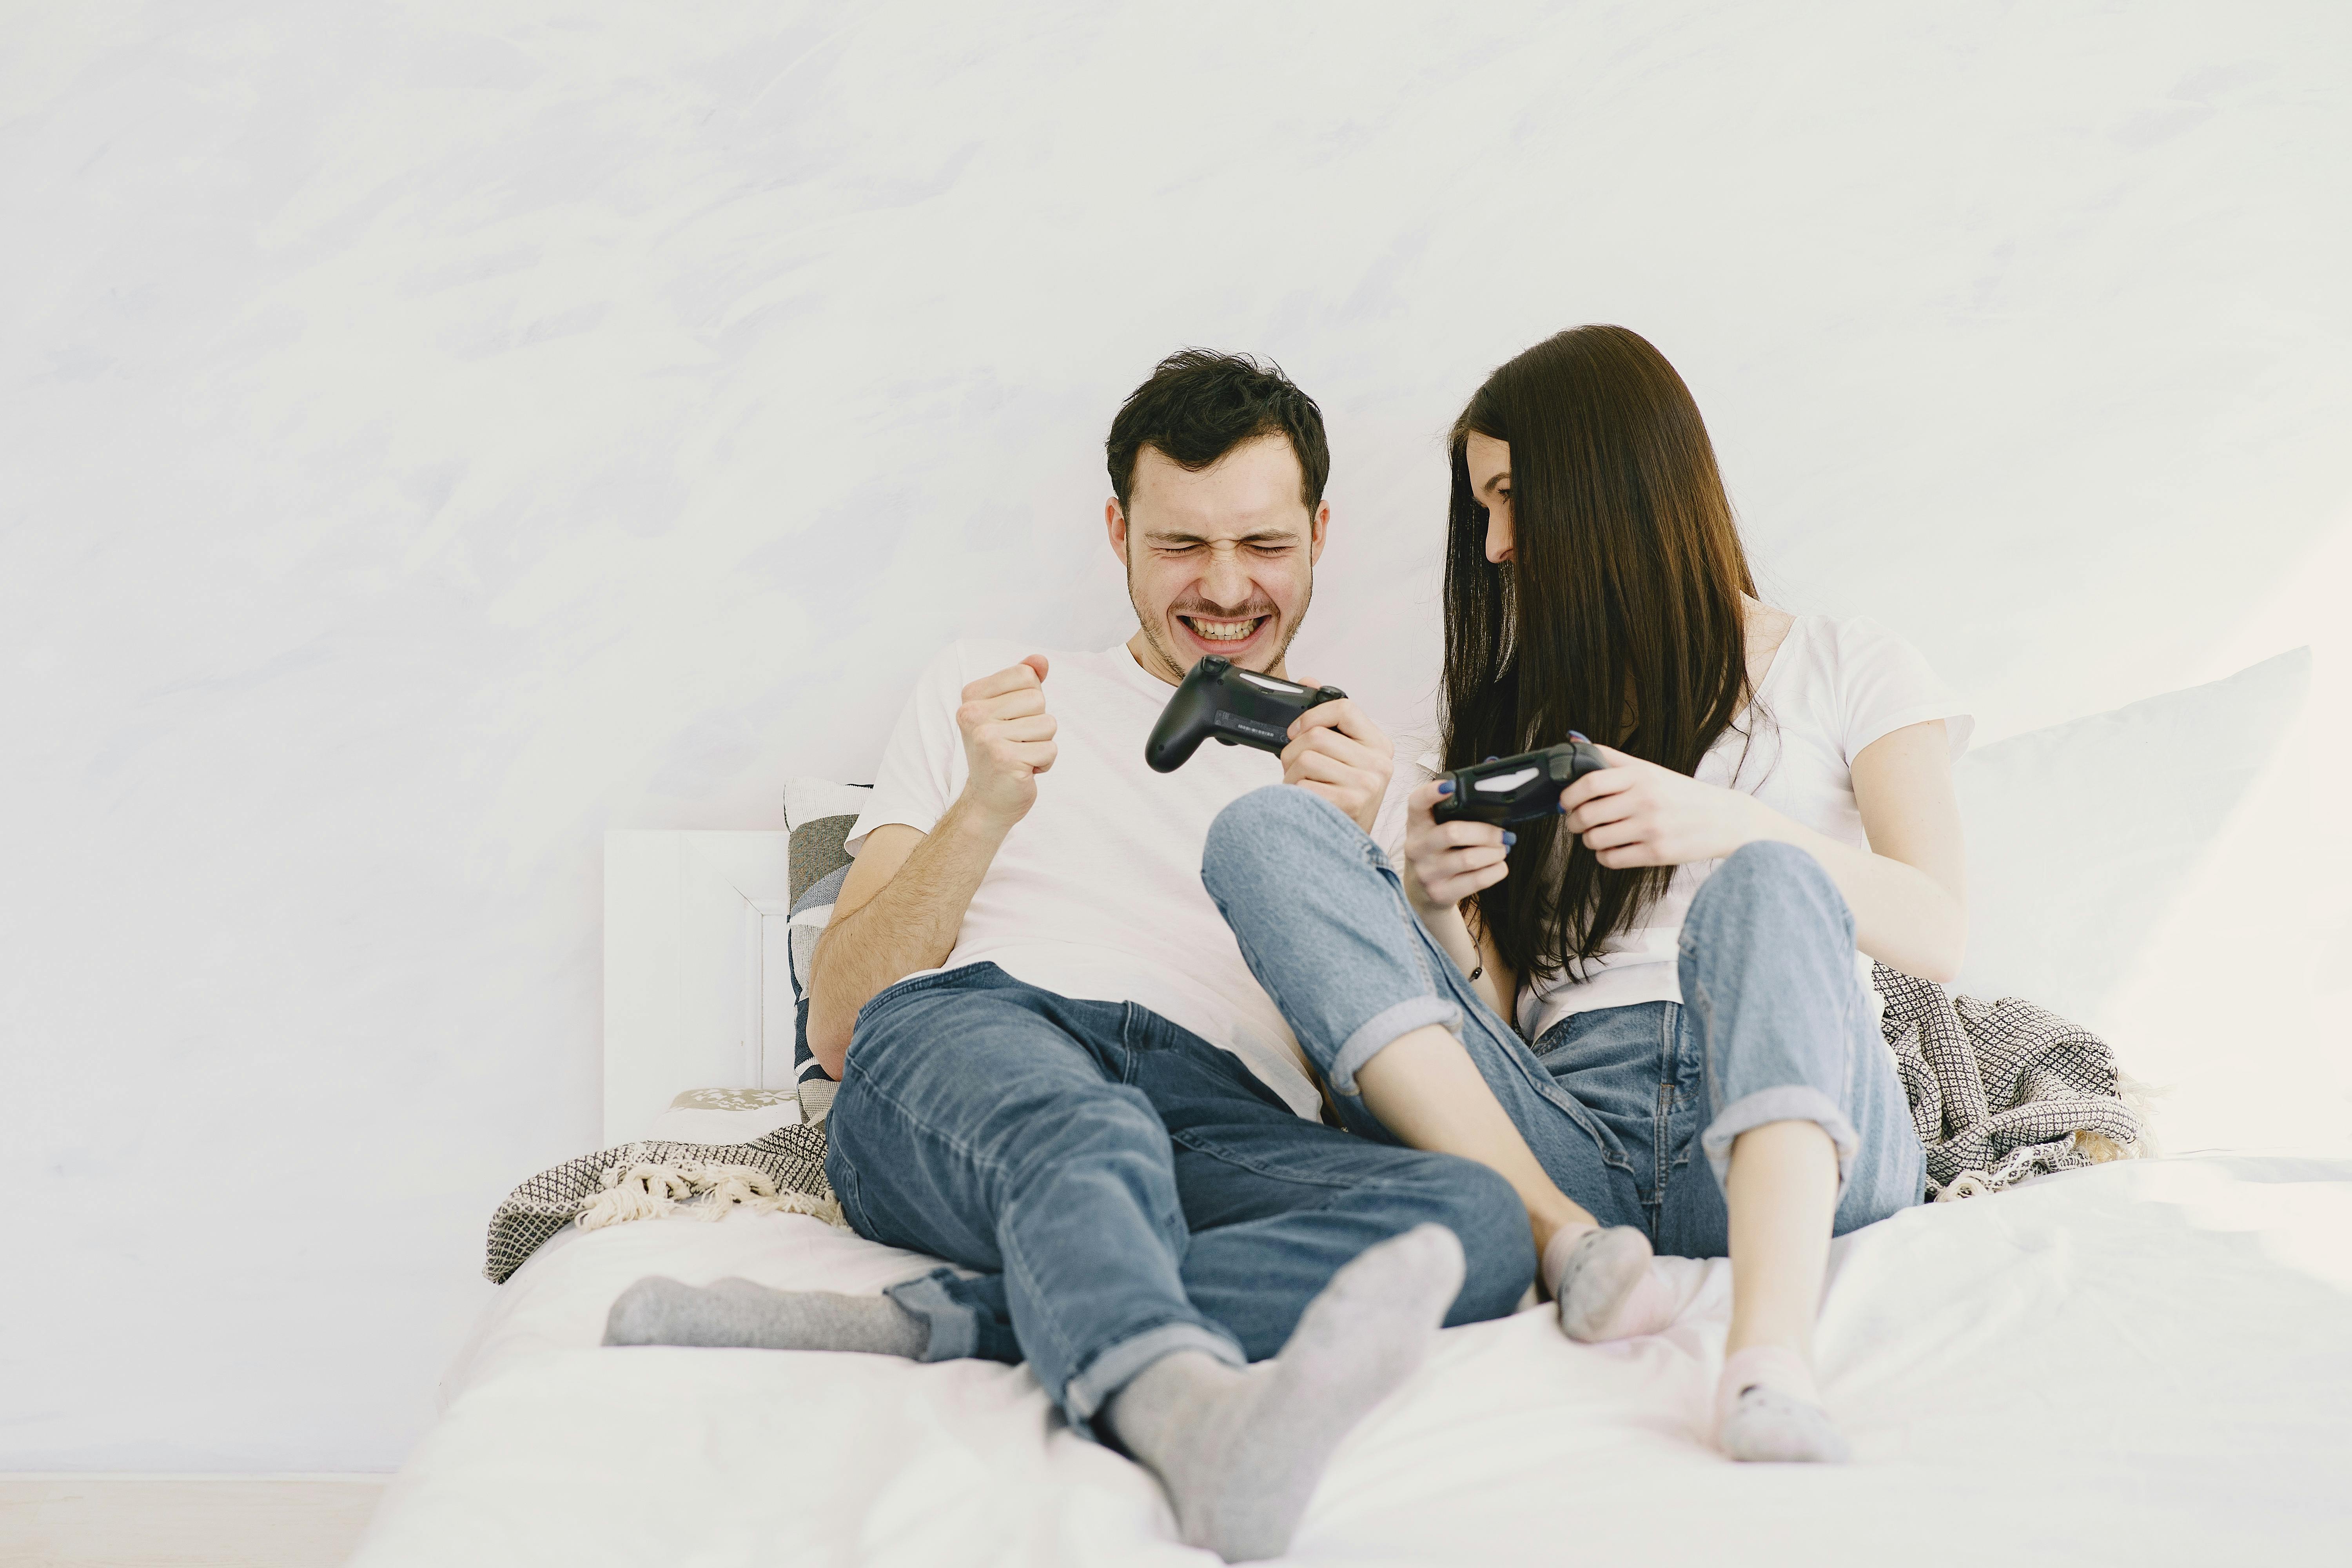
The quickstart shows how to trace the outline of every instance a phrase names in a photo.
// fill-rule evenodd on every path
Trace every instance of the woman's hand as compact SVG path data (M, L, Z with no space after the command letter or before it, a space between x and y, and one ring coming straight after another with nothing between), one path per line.
M1559 797L1569 830L1578 833L1603 868L1617 868L1675 865L1725 858L1748 842L1769 837L1776 814L1749 795L1697 780L1606 747L1595 747L1609 766L1582 777Z
M1463 900L1503 879L1507 873L1507 850L1517 837L1492 824L1470 821L1436 822L1433 808L1443 796L1438 780L1421 785L1409 795L1402 878L1409 900L1424 919L1434 912L1455 910Z

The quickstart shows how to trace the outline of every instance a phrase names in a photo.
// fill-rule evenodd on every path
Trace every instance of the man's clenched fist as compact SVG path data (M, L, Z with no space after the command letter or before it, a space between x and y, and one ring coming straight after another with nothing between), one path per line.
M1035 802L1035 777L1051 767L1055 758L1055 721L1047 711L1043 687L1049 663L1044 655L1031 655L1019 663L975 680L963 689L957 719L966 752L970 773L963 795L971 807L989 820L1006 829L1022 818Z

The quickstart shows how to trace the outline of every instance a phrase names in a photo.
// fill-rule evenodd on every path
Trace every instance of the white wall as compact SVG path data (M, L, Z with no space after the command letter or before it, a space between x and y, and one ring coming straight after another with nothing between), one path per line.
M82 4L0 20L0 1467L339 1469L394 1466L428 1417L434 1375L481 1301L480 1226L511 1182L593 1144L598 1121L599 837L608 826L772 826L785 774L865 775L911 670L943 638L988 630L1098 647L1121 635L1126 605L1098 531L1101 436L1118 398L1170 348L1196 342L1273 353L1324 404L1336 446L1335 536L1295 668L1350 686L1400 722L1423 711L1433 669L1440 430L1486 370L1547 331L1588 320L1633 324L1678 363L1708 415L1754 547L1784 604L1889 618L1979 694L1988 739L2179 685L2317 636L2323 691L2342 705L2352 337L2347 10L2336 4L2082 5L1107 6ZM2254 837L2296 898L2344 847L2272 816ZM2352 929L2308 950L2296 996L2352 967ZM2352 1110L2337 1087L2284 1132L2326 1140ZM2194 910L2167 928L2174 974L2208 950ZM2148 1009L2172 1058L2204 1073L2178 1009ZM2205 985L2199 1017L2243 1023L2227 986Z

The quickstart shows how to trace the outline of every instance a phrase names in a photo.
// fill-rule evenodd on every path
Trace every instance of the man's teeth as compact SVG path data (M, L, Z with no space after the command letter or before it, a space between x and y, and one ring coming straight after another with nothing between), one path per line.
M1238 641L1247 639L1262 623L1264 616L1242 622L1211 622L1185 616L1187 626L1205 640Z

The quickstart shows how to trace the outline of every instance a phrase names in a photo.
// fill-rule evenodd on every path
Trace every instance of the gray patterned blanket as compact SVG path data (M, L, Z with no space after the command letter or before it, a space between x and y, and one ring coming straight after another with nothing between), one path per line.
M1929 1198L1939 1202L2006 1188L2032 1176L2130 1155L2144 1139L2143 1119L2126 1100L2126 1089L2111 1048L2100 1037L2027 1001L1950 995L1942 986L1875 964L1873 983L1887 1005L1880 1025L1904 1082L1916 1132L1926 1148Z
M729 1145L655 1141L631 1142L575 1158L534 1175L517 1187L497 1208L489 1222L485 1274L493 1283L503 1284L543 1243L621 1191L625 1178L693 1187L709 1201L725 1202L734 1195L712 1184L691 1180L700 1172L732 1173L749 1168L769 1190L759 1196L793 1194L812 1201L807 1204L770 1204L801 1212L820 1212L834 1200L825 1172L826 1139L823 1126L795 1125L777 1128L747 1143ZM647 1212L668 1206L657 1193ZM615 1218L632 1217L625 1209Z
M1929 1198L1945 1201L2006 1188L2032 1176L2128 1155L2143 1138L2142 1120L2127 1103L2114 1054L2100 1037L2028 1002L1950 996L1941 986L1877 965L1873 982L1887 1004L1881 1026L1906 1090L1916 1130L1927 1150ZM497 1208L489 1224L485 1274L501 1284L551 1236L594 1213L607 1221L665 1210L662 1184L710 1203L727 1203L731 1184L698 1181L698 1173L755 1172L769 1205L820 1213L833 1201L825 1172L826 1139L823 1126L792 1125L742 1144L720 1145L651 1141L625 1144L571 1160L522 1182ZM633 1210L612 1203L632 1182L654 1186L652 1200Z

